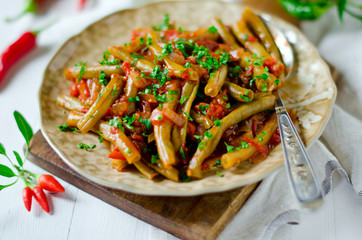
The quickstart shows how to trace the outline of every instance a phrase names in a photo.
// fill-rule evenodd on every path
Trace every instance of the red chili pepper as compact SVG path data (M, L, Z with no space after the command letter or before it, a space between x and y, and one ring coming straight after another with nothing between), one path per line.
M49 213L49 207L46 196L43 190L40 186L35 186L33 189L34 197L39 204L42 208L45 211Z
M55 22L53 22L49 25L48 25L41 29L36 31L30 31L26 32L20 36L21 37L17 40L6 49L3 51L0 57L0 86L3 81L7 72L18 60L29 52L36 47L36 38L39 33L49 26Z
M126 161L125 157L123 155L119 150L118 147L115 147L112 152L108 155L108 158L117 159L124 160Z
M248 138L244 137L243 140L256 148L258 152L259 151L260 153L264 153L268 150L266 148L256 143Z
M37 32L25 32L19 39L12 44L1 54L0 61L1 61L0 68L0 85L4 79L5 76L8 71L13 65L16 62L27 53L29 52L36 47L36 40Z
M48 191L53 192L63 192L65 191L62 185L51 175L47 174L42 174L38 179L38 183L41 188Z
M30 212L32 204L32 200L33 192L31 188L29 187L25 187L23 190L22 195L24 204L26 209Z
M87 1L88 0L78 0L78 9L79 11L83 10L84 7Z

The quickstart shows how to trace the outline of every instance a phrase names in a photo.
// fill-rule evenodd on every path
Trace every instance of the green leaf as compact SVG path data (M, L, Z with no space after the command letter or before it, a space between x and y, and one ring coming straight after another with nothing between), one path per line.
M15 112L13 113L17 124L20 131L24 137L26 141L28 148L31 139L33 135L33 132L30 126L23 116L17 111L13 111Z
M13 151L14 154L17 160L17 161L21 167L22 165L23 167L23 163L22 159L19 154L15 151Z
M6 157L6 153L4 145L0 142L0 153L1 155L5 155Z
M5 188L9 187L15 184L17 181L16 181L12 183L7 185L0 185L0 191Z
M9 177L8 178L16 176L16 174L8 167L4 165L0 164L0 175L5 177Z
M342 21L343 17L343 13L345 10L347 2L347 0L338 0L337 3L338 14L339 16L340 21Z

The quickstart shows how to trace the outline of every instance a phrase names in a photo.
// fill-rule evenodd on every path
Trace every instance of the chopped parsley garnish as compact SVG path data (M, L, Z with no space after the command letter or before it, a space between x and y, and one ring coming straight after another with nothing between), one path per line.
M126 148L125 151L127 154L131 154L132 153L130 149L128 148Z
M263 64L263 60L262 59L258 59L254 61L254 66L262 66Z
M137 121L143 124L145 124L147 129L150 129L152 125L150 119L143 119L141 116Z
M103 70L101 72L100 70L99 83L100 84L106 86L108 83L107 78L106 80L106 76Z
M207 139L211 139L212 135L213 136L209 131L210 130L207 130L204 135L205 135Z
M170 26L169 22L170 18L169 20L169 14L165 14L164 16L164 20L162 24L158 26L153 26L152 28L157 31L161 31L168 30Z
M120 60L118 59L109 59L107 58L111 55L108 50L107 51L103 53L103 60L99 62L102 65L115 65L120 63Z
M168 90L168 94L171 95L176 95L180 92L173 90Z
M221 126L221 122L223 121L220 120L216 120L214 123L214 125L219 126L217 127Z
M128 98L129 103L130 102L133 102L140 101L140 100L139 96L137 96L133 98Z
M193 121L193 117L192 119L191 116L188 114L190 113L185 112L184 113L188 118L189 121Z
M157 155L152 155L151 158L151 164L156 164L157 163L157 159L159 159L159 154L155 154Z
M133 52L131 52L131 57L132 55L133 61L131 63L132 67L133 66L135 62L139 59L145 58L141 55Z
M156 94L155 90L153 93L153 94L155 97L156 101L161 102L167 102L168 100L167 96L165 93L164 95Z
M59 125L58 128L59 130L64 131L75 131L78 129L76 128L69 128L66 122L63 127L63 125Z
M248 102L251 102L251 99L247 97L240 94L240 98ZM245 91L245 93L246 93L246 92Z
M280 79L276 79L275 82L276 87L278 84L279 86L280 80Z
M186 159L186 156L182 147L180 149L180 155L182 159Z
M187 172L182 172L181 176L181 180L184 182L188 182L191 178L192 177L188 177L186 173Z
M228 104L224 107L228 109L231 107L230 103L226 103Z
M144 44L144 37L141 37L139 38L140 42L138 45L141 46Z
M187 97L181 97L180 102L179 100L180 104L182 104L189 98Z
M179 26L178 29L179 32L182 33L185 31L183 30L182 27Z
M218 171L216 171L216 174L221 177L224 177L224 174L220 174L220 172Z
M199 110L200 110L202 114L206 115L207 114L206 111L206 106L204 105L199 105Z
M135 121L136 118L134 114L130 117L131 116L126 116L122 118L123 123L126 127L127 126L128 129L134 129L134 127L130 125Z
M205 143L206 142L202 141L198 144L198 148L203 149L205 148Z
M114 118L108 121L108 124L111 126L113 126L123 131L124 131L124 127L123 127L121 122L118 117L114 117Z
M152 39L149 37L147 37L147 40L146 45L152 45Z
M221 160L219 159L218 159L213 166L213 167L218 166L222 165L221 164Z
M94 149L96 146L97 145L93 144L88 145L84 143L79 143L78 146L79 149L83 149L87 151L90 149Z
M189 62L187 62L184 66L184 68L188 68L191 67L191 63Z
M75 64L75 67L79 67L80 66L79 76L77 82L78 80L78 84L82 79L83 74L84 76L85 70L85 66L86 66L88 62L84 62L84 63Z
M159 115L158 120L162 120L163 118L164 117L160 116Z
M102 143L104 139L103 138L102 136L98 136L99 143Z
M163 47L161 52L164 54L169 54L173 52L174 50L171 43L168 43L163 46L165 47Z
M265 83L261 83L262 91L262 92L267 91L268 85Z
M198 135L193 135L193 137L197 139L201 139L203 137Z
M228 99L226 95L223 95L222 98L224 101L228 101L226 100Z
M225 141L224 143L227 149L227 152L230 153L244 148L248 148L250 146L244 141L242 141L240 146L239 147L235 147L231 145L228 145Z
M166 67L163 72L160 67L157 64L156 67L155 67L150 75L151 78L156 79L159 81L161 87L167 81L171 80L171 79L168 75L168 70Z
M267 133L262 131L260 132L261 134L262 135L258 136L259 142L262 142L263 140L263 138L261 138L267 134Z
M207 29L207 31L213 34L214 34L218 31L216 27L215 26L211 26L211 27Z

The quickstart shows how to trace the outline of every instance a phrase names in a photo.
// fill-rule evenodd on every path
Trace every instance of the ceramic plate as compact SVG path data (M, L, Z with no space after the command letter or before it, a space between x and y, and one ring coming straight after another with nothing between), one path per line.
M41 116L41 129L48 142L67 164L75 170L89 179L105 186L119 189L138 194L153 195L187 196L224 191L259 181L283 165L283 153L280 145L272 151L268 159L256 165L246 161L234 168L227 170L219 170L224 177L219 176L213 173L205 174L204 179L183 183L177 183L166 179L153 181L140 177L139 172L117 172L111 168L106 147L98 143L97 136L92 134L85 135L75 132L62 132L56 127L65 123L67 116L62 108L56 105L56 99L60 93L68 93L71 83L63 78L63 71L67 66L71 66L81 61L86 61L90 64L98 62L106 49L111 45L120 45L129 41L133 29L155 25L162 22L165 13L169 13L176 23L184 29L195 30L199 27L210 27L210 20L214 17L220 17L225 24L231 24L241 18L244 6L237 4L214 2L160 2L129 10L125 10L114 13L92 24L77 35L69 39L59 50L50 62L45 71L42 85L39 93ZM287 81L283 93L286 105L297 110L303 139L308 146L320 136L329 118L336 95L336 88L326 64L321 58L314 47L302 34L298 29L276 17L263 14L276 26L284 32L293 43L297 57L297 67L294 76ZM88 152L77 148L79 142L90 144L97 144L96 148Z

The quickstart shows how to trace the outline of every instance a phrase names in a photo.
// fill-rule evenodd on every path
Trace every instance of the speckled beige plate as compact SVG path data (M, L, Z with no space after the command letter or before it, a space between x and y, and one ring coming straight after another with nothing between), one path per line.
M167 180L151 181L145 178L140 178L139 172L117 172L112 169L107 158L108 151L103 145L98 143L97 136L90 134L85 135L75 132L62 132L57 129L57 125L64 124L67 116L60 107L56 105L56 97L62 93L68 93L71 83L65 80L63 76L63 71L67 66L71 66L80 61L87 61L91 64L101 60L102 54L110 45L121 45L129 40L132 29L155 25L162 22L164 14L168 13L183 29L196 30L199 26L209 27L211 18L220 16L225 24L230 24L239 19L243 10L243 5L217 2L163 2L152 4L135 9L116 12L92 24L80 33L67 41L54 56L45 70L43 82L39 94L42 126L41 130L49 143L65 162L78 172L93 181L108 187L116 188L138 194L155 195L187 196L224 191L259 181L283 165L283 154L280 146L273 150L267 160L259 164L255 165L245 162L229 170L219 170L225 177L209 173L201 180L184 183L178 183ZM298 63L296 75L286 83L286 87L283 91L287 106L297 109L304 141L309 145L320 136L328 120L336 95L336 88L326 64L320 57L314 47L296 28L274 16L266 16L278 27L287 34L289 38L295 42L295 49L298 56ZM88 144L97 144L96 148L88 152L77 148L77 144L81 142Z

